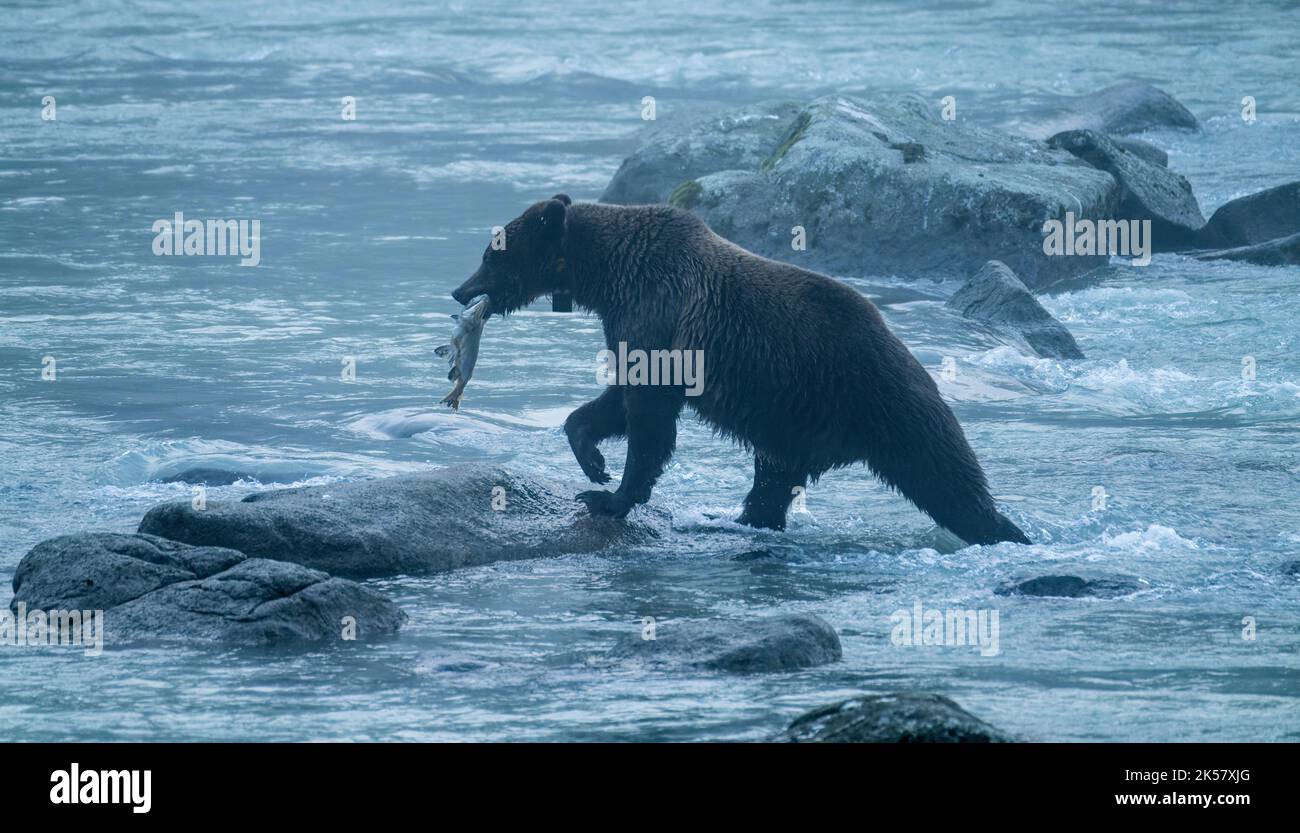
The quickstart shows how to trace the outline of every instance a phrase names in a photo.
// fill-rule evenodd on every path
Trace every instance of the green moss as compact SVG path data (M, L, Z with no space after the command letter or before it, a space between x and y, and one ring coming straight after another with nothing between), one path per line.
M704 190L696 180L689 180L677 186L669 196L667 201L669 205L688 210L692 209L698 202Z
M811 120L808 112L802 112L795 120L785 138L772 154L760 166L760 172L766 172L771 171L794 145L804 137Z

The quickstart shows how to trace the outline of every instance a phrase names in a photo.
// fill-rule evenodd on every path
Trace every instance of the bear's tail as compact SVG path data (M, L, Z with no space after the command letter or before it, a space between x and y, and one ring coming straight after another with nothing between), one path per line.
M867 435L869 469L886 484L894 488L939 524L971 544L990 544L1006 541L1030 545L1028 537L996 508L984 474L955 416L943 400L933 381L917 363L921 375L895 397L885 397Z

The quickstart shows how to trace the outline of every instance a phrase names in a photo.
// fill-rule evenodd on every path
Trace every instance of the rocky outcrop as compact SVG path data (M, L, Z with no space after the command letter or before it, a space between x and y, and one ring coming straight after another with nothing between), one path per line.
M618 170L603 199L610 202L668 202L698 214L719 234L756 253L832 274L896 274L940 277L973 272L990 259L1003 259L1031 286L1041 286L1105 264L1107 256L1051 257L1043 252L1043 225L1047 219L1111 217L1118 204L1118 187L1113 177L1042 143L942 120L936 105L913 97L878 104L832 95L812 102L791 118L785 104L771 110L765 128L743 132L743 147L725 152L735 131L720 127L755 118L752 107L678 133L657 132ZM800 228L807 249L792 247ZM779 137L771 126L786 125Z
M1073 130L1056 134L1048 140L1048 145L1068 152L1097 169L1112 174L1119 186L1119 203L1114 217L1121 220L1150 220L1153 251L1179 251L1196 247L1198 233L1205 223L1190 184L1181 175L1130 152L1106 136L1091 130ZM1111 254L1129 254L1124 251Z
M188 501L163 504L148 511L138 531L194 545L227 547L255 556L288 561L337 575L357 578L429 573L505 560L601 550L612 545L629 546L651 539L658 533L643 520L623 521L589 516L569 495L561 495L497 469L464 466L390 478L259 492L240 501L208 501L201 510ZM641 517L653 516L653 510L642 510Z
M892 694L862 696L811 711L793 721L785 731L774 739L780 742L811 743L1012 743L1013 738L967 712L949 698L934 694L896 693Z
M1051 575L1008 583L995 590L995 594L1006 596L1014 595L1075 598L1087 597L1110 598L1129 595L1142 589L1142 584L1135 579L1123 576L1109 578L1089 579L1068 575Z
M647 131L636 153L624 161L601 197L602 202L627 205L664 203L680 185L686 187L699 177L722 170L756 170L771 154L800 112L799 105L791 102L752 105L724 114L659 124ZM677 195L679 200L690 201L685 191Z
M249 557L237 551L216 547L196 547L144 534L83 533L46 540L29 551L20 562L13 578L14 597L10 608L17 612L21 604L27 611L102 611L106 644L146 639L190 639L249 644L342 639L350 616L358 639L394 633L407 618L389 599L360 585L291 563Z
M1291 236L1300 232L1300 182L1294 182L1255 193L1229 202L1219 207L1202 230L1200 237L1200 245L1207 248L1229 248L1249 246Z
M1022 338L1037 355L1048 358L1083 359L1084 355L1067 328L1048 313L1008 266L998 261L990 261L948 300L947 305L966 318L982 322L999 329L1012 332Z
M1232 260L1267 266L1300 265L1300 232L1286 237L1257 244L1204 253L1197 256L1201 260Z
M1103 134L1124 135L1166 128L1196 130L1200 128L1199 122L1191 112L1174 98L1158 88L1142 82L1125 82L1108 87L1095 93L1068 99L1060 103L1054 115L1045 121L1026 130L1029 135L1042 138L1067 130L1092 130Z
M687 667L741 673L790 671L837 661L842 657L841 645L835 630L820 617L804 614L740 620L661 621L656 623L651 639L643 629L623 637L609 653L608 659L616 661L640 660L658 665Z

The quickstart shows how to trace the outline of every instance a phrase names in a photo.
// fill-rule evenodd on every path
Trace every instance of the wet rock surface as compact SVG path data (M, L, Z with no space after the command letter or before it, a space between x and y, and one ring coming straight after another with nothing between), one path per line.
M996 743L1013 742L1013 738L964 710L949 698L935 694L898 693L862 696L810 711L793 721L786 730L773 739L780 742L807 743Z
M653 639L646 639L644 630L624 636L609 653L608 658L614 660L638 659L655 664L742 673L791 671L838 661L842 655L840 641L833 627L816 615L802 614L738 620L717 620L663 621L655 624Z
M1232 260L1266 266L1300 265L1300 231L1290 236L1257 244L1198 254L1198 260Z
M1091 130L1073 130L1056 134L1048 140L1048 145L1068 152L1097 169L1112 174L1119 186L1119 203L1114 217L1120 220L1150 220L1153 251L1179 251L1196 246L1198 233L1205 223L1190 184L1185 178L1161 165L1150 162L1102 134Z
M261 644L342 639L346 616L355 620L356 639L395 633L405 620L405 614L385 597L358 584L286 562L248 557L241 552L217 547L196 547L148 535L105 533L82 533L45 540L26 554L14 574L12 610L79 610L102 610L106 643L150 639L198 639L240 644Z
M1067 130L1091 130L1106 134L1125 135L1166 128L1196 130L1200 129L1200 123L1190 111L1169 94L1158 88L1142 82L1126 82L1107 87L1097 92L1067 99L1059 103L1056 113L1043 123L1029 128L1026 133L1042 138Z
M1135 579L1123 576L1091 579L1068 575L1051 575L1022 580L1017 580L1003 585L995 590L995 594L1007 596L1013 595L1076 598L1087 597L1110 598L1127 595L1143 589L1141 583Z
M947 305L966 318L986 323L996 328L1011 331L1021 336L1034 352L1043 357L1071 359L1083 359L1084 355L1069 330L1049 314L1008 266L1000 261L989 261L947 301Z
M1292 182L1233 200L1219 207L1202 230L1199 243L1204 247L1231 248L1253 245L1289 237L1300 232L1300 182Z
M644 519L657 517L654 509L638 509L639 517L626 521L592 517L567 495L489 467L461 466L399 477L260 492L239 501L208 501L202 510L185 501L157 505L143 518L138 531L195 545L228 547L255 556L288 561L335 575L357 578L430 573L506 560L595 551L614 545L632 546L658 534Z
M731 134L710 126L748 118L752 110L740 110L677 134L657 132L625 162L605 193L604 201L620 203L663 201L699 214L719 234L756 253L830 274L936 276L973 272L989 259L1003 259L1031 286L1040 286L1105 264L1105 256L1051 257L1043 253L1043 222L1073 212L1076 217L1110 217L1119 203L1115 178L1041 142L942 120L934 104L914 97L879 104L841 96L828 96L809 103L787 122L784 108L770 125L785 124L783 135L771 130L745 134L742 148L723 154ZM807 249L792 248L792 229L803 228ZM767 155L754 164L763 147Z
M801 106L792 102L775 102L746 107L720 114L706 114L666 123L647 130L636 153L624 161L601 197L602 202L629 205L667 203L676 189L704 175L730 169L756 170L770 155L799 113ZM689 187L678 195L678 201L690 202Z

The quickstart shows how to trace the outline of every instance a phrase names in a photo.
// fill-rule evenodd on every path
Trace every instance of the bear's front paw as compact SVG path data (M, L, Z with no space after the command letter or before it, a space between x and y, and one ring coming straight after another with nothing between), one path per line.
M585 443L574 447L575 456L585 476L594 483L603 484L610 482L611 477L606 470L604 457L594 444Z
M625 500L616 493L602 490L592 490L579 493L575 499L584 503L592 515L622 518L626 516L632 507L631 502Z

